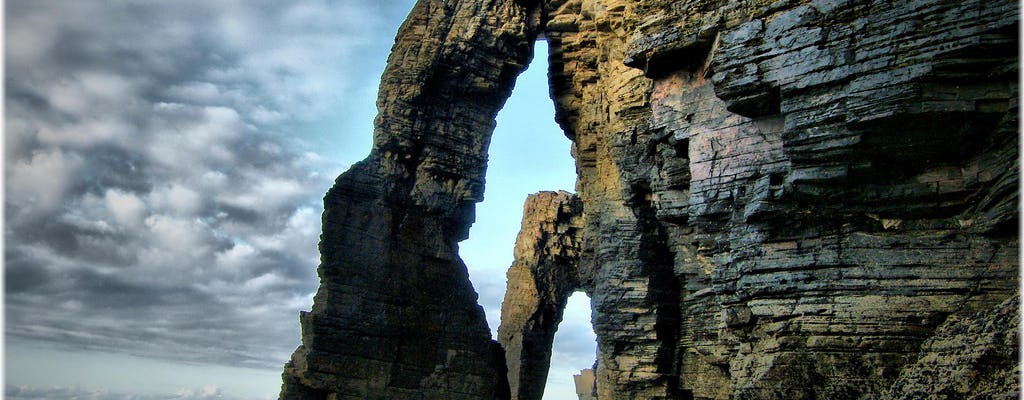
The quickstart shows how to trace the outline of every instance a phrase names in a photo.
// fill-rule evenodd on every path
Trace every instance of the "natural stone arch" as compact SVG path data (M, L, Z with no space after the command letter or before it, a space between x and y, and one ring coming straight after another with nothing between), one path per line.
M508 397L501 351L490 338L485 318L469 279L466 267L457 254L457 243L465 238L473 218L474 204L482 199L486 154L496 115L510 94L515 79L531 58L537 34L536 1L506 0L419 0L400 30L381 82L372 154L340 176L326 196L319 272L321 283L311 311L300 316L304 340L285 367L281 399L480 399Z
M502 394L503 361L490 340L455 246L465 235L483 188L482 173L492 119L526 60L540 25L551 46L550 83L559 124L574 143L579 196L585 207L577 268L589 281L599 350L596 377L600 398L880 398L937 327L991 307L1015 293L1019 280L1019 198L1018 7L1015 1L929 0L906 3L863 0L763 1L547 0L537 15L538 0L475 1L422 0L403 27L383 80L374 153L340 178L325 200L322 285L312 312L303 316L304 342L287 367L282 398L485 398ZM896 399L935 389L920 375L902 374ZM922 30L911 41L898 41L916 25Z

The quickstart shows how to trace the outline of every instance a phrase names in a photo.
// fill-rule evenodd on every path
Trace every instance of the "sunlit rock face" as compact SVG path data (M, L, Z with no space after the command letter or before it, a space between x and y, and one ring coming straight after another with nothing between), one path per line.
M639 20L626 49L626 63L643 70L651 82L648 134L637 134L636 145L623 143L625 159L651 160L621 167L623 187L644 188L623 197L636 198L651 188L651 208L671 254L679 290L677 337L669 379L680 397L756 399L854 399L886 393L905 365L916 359L923 343L943 321L991 308L1013 294L1018 284L1018 114L1017 3L1008 1L829 1L641 2L634 8ZM679 173L674 162L685 156L690 173ZM607 392L614 398L629 386L612 384ZM681 190L671 188L682 175L690 180Z
M883 393L882 399L958 398L983 399L1008 399L1019 398L1019 365L1018 354L1020 322L1019 317L1019 296L1013 296L996 307L970 315L955 315L947 319L922 345L916 361L904 367L890 391Z
M582 204L577 196L564 192L542 192L529 196L525 203L521 230L517 237L514 253L515 260L507 274L507 288L502 305L501 324L498 329L498 340L505 352L512 400L540 400L543 395L552 352L554 336L570 295L575 291L584 289L583 283L589 280L581 275L578 269L583 217Z
M401 30L382 82L374 149L369 158L341 176L325 200L320 291L312 311L302 316L304 342L286 368L282 398L538 398L550 354L550 339L569 291L585 290L591 298L598 351L595 381L601 399L866 399L1015 397L1020 385L1011 377L1017 365L1018 207L1018 3L1005 0L720 0L650 0L444 1L420 1ZM540 34L548 41L551 91L558 122L572 142L578 177L577 194L543 193L528 200L498 336L505 349L493 344L456 249L472 221L473 204L481 198L488 139L493 120Z

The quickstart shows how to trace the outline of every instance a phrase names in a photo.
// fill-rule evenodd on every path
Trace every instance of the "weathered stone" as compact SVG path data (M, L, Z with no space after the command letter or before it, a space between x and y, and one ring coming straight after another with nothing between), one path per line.
M667 231L681 293L679 339L675 353L680 395L701 398L853 398L886 391L907 358L946 316L968 313L991 306L1017 286L1017 182L1016 81L1016 36L1017 11L1014 2L919 1L907 4L875 1L677 2L646 1L639 6L653 11L636 28L627 59L652 79L650 136L636 134L636 145L624 145L618 160L654 159L655 171L646 163L621 167L624 182L648 179L652 188L668 188L676 166L664 162L685 143L690 171L686 205L656 202L658 222ZM682 198L677 189L653 190L652 199ZM998 216L984 227L971 227L979 214ZM979 198L1003 198L999 205ZM684 209L686 217L666 218Z
M582 223L582 204L576 196L566 192L541 192L528 197L524 206L522 226L516 241L514 262L507 274L507 288L502 306L501 324L498 329L498 341L504 347L512 399L525 400L540 400L543 395L549 367L554 336L570 294L581 288L581 282L587 281L579 276L578 264Z
M381 83L373 148L368 158L340 176L325 198L320 272L321 284L311 312L301 315L303 342L285 368L281 399L477 399L508 398L503 354L492 339L465 267L457 253L457 243L465 238L473 218L474 203L482 199L486 153L496 114L511 92L515 79L531 58L537 28L535 3L510 0L480 1L426 0L418 2L399 32Z
M672 398L677 376L673 371L673 353L677 337L678 303L678 283L672 272L673 260L665 242L666 233L657 222L652 184L642 175L653 171L653 155L631 150L644 147L654 134L649 128L651 81L625 63L627 43L638 17L632 1L569 0L546 2L547 20L555 20L552 15L576 15L573 29L547 29L552 94L556 104L556 119L574 143L573 150L578 176L577 189L584 206L584 226L580 267L583 275L594 277L590 289L595 330L598 334L597 386L599 398ZM676 169L664 174L683 181L686 174ZM673 200L665 195L666 202L681 203L685 195L681 192ZM673 187L686 186L685 182L676 182Z
M530 199L517 245L500 332L515 397L540 398L553 333L569 292L584 289L591 297L598 352L595 376L599 399L823 399L914 398L933 389L957 398L1015 396L1017 360L1007 348L1017 341L1006 322L1017 303L996 306L1017 292L1019 264L1018 3L1007 0L920 0L906 3L877 0L549 0L541 2L422 1L404 26L383 82L374 153L341 178L326 199L321 290L312 313L303 316L304 343L286 370L284 397L334 397L407 398L417 389L427 398L488 398L502 389L483 320L454 249L472 221L472 206L482 195L487 132L538 31L549 41L550 84L558 123L573 142L578 198L548 193Z
M579 400L596 400L596 382L594 372L592 369L582 369L578 375L573 375L575 388Z
M1019 377L1019 334L1020 326L1019 295L1015 294L999 305L973 315L961 317L951 317L936 330L935 334L922 345L917 361L907 365L884 399L958 398L963 399L1018 399L1020 394Z
M747 1L644 1L628 4L612 1L582 1L564 10L581 14L577 28L552 34L552 83L562 126L574 140L586 221L581 270L594 270L594 327L599 339L598 384L602 398L852 398L885 392L906 360L948 315L961 315L991 306L1017 286L1017 163L1016 6L1015 2ZM618 70L621 62L637 68L645 77Z

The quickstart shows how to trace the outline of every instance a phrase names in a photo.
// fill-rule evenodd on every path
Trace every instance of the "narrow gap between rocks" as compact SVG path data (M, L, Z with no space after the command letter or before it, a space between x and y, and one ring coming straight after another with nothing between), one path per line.
M548 67L548 50L546 41L540 39L535 46L534 58L528 69L519 76L512 94L497 117L497 125L490 143L484 202L477 204L475 222L472 227L468 239L460 243L459 253L469 269L470 279L479 295L479 304L484 308L493 338L500 322L500 309L506 286L506 272L513 262L513 248L521 224L524 202L529 194L547 190L575 192L575 164L570 153L571 144L554 120L554 106L549 94L547 73ZM571 343L568 338L562 340L567 349L560 349L557 335L554 354L577 354L580 346L591 346L585 352L591 360L580 366L560 366L553 357L545 398L552 399L576 398L572 383L572 374L593 364L596 344L592 336L583 343ZM567 310L561 326L570 331L578 330L577 326L582 323L591 334L589 307L589 300L585 300L586 313ZM557 392L550 392L555 387L562 388ZM556 383L552 379L568 382ZM570 371L567 375L558 371Z
M562 319L555 334L550 367L543 397L547 400L586 398L592 397L575 397L579 393L593 389L593 370L596 359L596 338L591 321L591 299L583 292L576 292L568 299Z

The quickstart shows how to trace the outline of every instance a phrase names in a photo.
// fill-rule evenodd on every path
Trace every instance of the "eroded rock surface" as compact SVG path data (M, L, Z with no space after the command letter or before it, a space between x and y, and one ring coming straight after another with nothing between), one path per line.
M573 141L585 218L580 270L593 276L594 321L599 343L598 385L601 398L858 398L886 392L907 362L943 320L993 307L1017 287L1018 254L1017 75L1017 4L1009 1L663 1L578 0L546 3L552 86L560 124Z
M1019 295L1015 294L994 308L968 316L953 316L937 329L934 335L921 346L917 361L907 365L884 399L919 399L923 398L972 399L1016 399L1020 398L1019 369L1019 358L1020 302Z
M525 202L522 226L517 238L514 252L515 260L507 274L507 288L502 306L501 323L498 329L498 340L505 350L512 399L525 400L540 400L543 395L552 349L553 339L568 299L586 280L577 270L582 229L582 204L577 196L564 192L541 192L529 196Z
M515 79L531 58L536 33L535 12L527 2L508 0L426 0L418 2L399 32L381 83L373 148L369 157L340 176L325 198L320 272L321 284L311 311L300 316L304 340L285 368L281 399L486 399L508 397L503 355L491 336L466 269L457 252L457 243L465 238L474 217L474 204L482 199L486 153L496 114L510 94Z
M1016 2L942 1L889 2L885 1L815 1L729 2L715 7L701 1L641 2L643 17L628 48L628 61L652 78L650 140L631 150L655 159L653 171L626 176L658 186L676 167L658 162L687 147L690 180L684 218L664 218L680 207L659 202L665 191L653 190L659 223L668 233L681 290L676 366L680 395L698 398L858 398L886 392L907 360L945 319L990 308L1007 297L1017 285L1018 260L1017 69Z
M1019 261L1018 3L1006 0L923 0L904 2L873 0L653 0L439 1L421 1L401 31L384 77L373 154L341 177L325 200L322 285L312 312L303 316L304 341L286 370L284 397L421 398L488 398L506 392L500 377L507 362L515 396L538 399L554 327L569 292L583 289L591 296L598 351L595 379L601 399L832 399L1015 396L1020 387L1004 370L1018 368L1016 358L1004 354L1020 308L1006 298L1017 296ZM579 202L561 193L531 198L509 280L508 329L499 331L507 361L495 352L455 248L471 224L473 203L481 198L487 139L495 115L539 32L548 40L551 90L558 122L573 143ZM956 360L988 360L977 366L965 369Z

